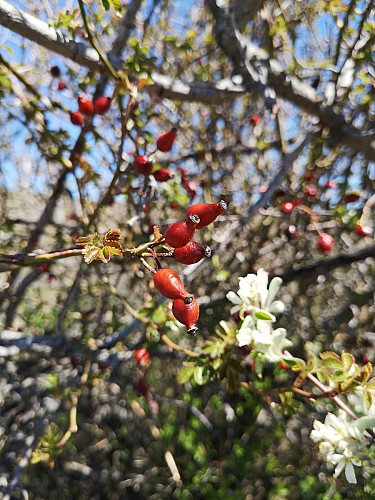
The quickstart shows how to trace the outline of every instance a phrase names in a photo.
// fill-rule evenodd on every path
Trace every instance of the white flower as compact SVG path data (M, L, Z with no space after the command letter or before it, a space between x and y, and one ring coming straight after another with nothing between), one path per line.
M273 331L267 326L265 321L258 321L257 330L253 330L252 334L253 340L253 348L254 350L264 354L265 359L270 362L279 362L283 357L283 353L284 349L292 345L292 342L286 338L286 330L282 328L277 329Z
M245 312L252 312L259 311L279 313L285 310L284 304L280 301L273 301L282 283L281 278L273 278L268 289L268 273L261 268L256 274L249 274L245 277L239 277L239 289L237 294L232 291L228 292L227 299L235 305L231 309L231 315L239 311L242 319Z
M334 477L337 478L344 469L346 478L349 483L357 484L353 465L360 466L361 462L356 456L363 443L363 436L353 421L348 421L347 415L344 411L340 410L337 416L331 413L327 413L324 423L315 420L313 424L314 428L311 432L310 437L315 442L320 442L319 447L320 453L325 456L326 462L335 466L335 470Z
M252 316L247 316L243 322L236 336L237 339L240 347L247 346L245 345L250 345L252 341L252 329L250 325L253 321L254 320L250 317Z

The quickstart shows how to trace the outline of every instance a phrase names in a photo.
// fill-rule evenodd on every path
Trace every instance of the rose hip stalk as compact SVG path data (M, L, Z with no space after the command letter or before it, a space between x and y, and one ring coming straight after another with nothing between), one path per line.
M227 204L222 199L220 202L211 204L205 203L196 204L189 207L187 211L187 216L188 218L191 214L195 214L199 217L200 221L195 228L198 229L205 227L216 220L217 217L222 214L227 210Z
M211 257L211 250L209 246L205 246L198 243L194 241L190 241L184 246L179 248L175 248L173 252L173 256L176 261L180 263L188 265L197 263L205 257Z
M187 216L187 220L174 223L169 226L166 231L164 235L166 243L170 246L174 248L178 248L183 247L194 237L196 227L199 225L200 219L197 215L191 214Z
M164 296L171 299L179 299L183 302L189 303L193 300L193 296L188 293L185 289L181 279L179 275L174 271L170 269L166 268L162 268L157 271L154 275L154 282L155 286L160 293Z
M186 304L183 300L177 299L173 300L172 312L176 319L182 323L187 327L187 333L194 336L196 335L197 328L195 325L199 317L199 305L193 297L192 301Z

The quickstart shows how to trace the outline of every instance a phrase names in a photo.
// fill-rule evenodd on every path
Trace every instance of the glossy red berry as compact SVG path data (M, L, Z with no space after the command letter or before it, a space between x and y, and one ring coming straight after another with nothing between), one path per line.
M190 214L185 221L182 221L171 224L167 229L164 235L166 243L172 247L177 248L184 247L194 236L196 228L200 222L200 218L194 214Z
M60 69L59 67L55 65L50 68L50 73L52 77L56 78L60 77L61 73Z
M325 187L329 189L333 189L337 187L337 182L330 180L328 180L325 185Z
M148 362L149 358L149 353L147 349L148 348L143 347L134 351L134 356L136 363L140 365L144 365Z
M255 126L259 123L260 119L260 116L257 114L253 114L252 116L251 114L250 121L251 125Z
M162 152L169 152L172 148L175 139L177 134L177 132L176 128L172 128L172 129L160 135L157 140L157 149Z
M362 237L371 236L373 233L373 229L369 226L363 226L359 224L358 224L355 229L355 233Z
M60 90L60 91L65 89L66 87L67 89L67 86L65 82L61 81L58 84L58 90Z
M94 114L95 110L94 105L91 100L87 97L83 95L79 95L77 99L78 103L79 111L84 114L90 116Z
M200 229L206 226L215 221L218 216L224 213L227 209L227 205L222 199L220 202L211 204L205 203L196 204L189 207L187 211L187 217L193 214L195 214L199 217L200 221L196 226L196 229Z
M206 257L211 257L211 250L209 246L205 246L198 243L194 241L190 241L184 246L179 248L175 248L173 255L174 259L178 262L187 265L194 264Z
M183 300L177 299L173 300L172 312L175 318L187 327L187 333L194 336L196 335L197 328L195 325L199 317L199 306L194 297L191 302L186 304Z
M96 114L102 115L110 108L111 102L111 97L101 96L95 100L94 105L95 110Z
M167 169L163 169L163 168L158 170L153 173L154 178L159 182L165 182L173 178L173 174Z
M139 156L136 156L134 163L134 165L138 173L146 175L150 174L153 168L153 163L147 155L143 155Z
M172 299L179 299L188 302L192 300L193 296L188 293L185 289L181 279L179 275L174 271L170 269L166 268L162 268L157 271L154 275L154 282L155 286L160 293L165 297Z
M80 126L83 126L84 122L84 117L81 112L77 111L75 112L70 113L70 119L72 124Z
M291 202L284 201L280 206L280 210L285 213L290 213L292 212L294 208L294 204Z
M332 236L326 233L320 233L317 239L317 245L321 251L322 250L325 254L329 252L333 249L334 245L334 240Z
M304 194L308 196L315 197L318 191L316 186L314 185L309 185L305 187L303 191L304 191Z

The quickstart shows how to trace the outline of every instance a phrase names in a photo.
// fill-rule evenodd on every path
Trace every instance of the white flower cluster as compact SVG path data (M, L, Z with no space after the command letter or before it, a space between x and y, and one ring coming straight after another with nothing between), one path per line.
M337 416L331 413L327 413L324 423L315 420L313 424L314 428L311 432L310 436L313 441L319 443L319 449L327 462L335 466L335 470L334 477L337 478L344 469L347 482L355 484L357 483L354 466L361 466L362 464L358 456L358 450L363 444L364 440L363 435L354 421L348 421L348 416L344 411L340 410Z
M331 413L327 414L324 423L315 420L313 425L314 427L310 435L311 439L315 442L319 443L319 450L327 462L335 467L334 477L337 478L344 469L346 479L350 483L357 484L354 466L361 466L362 463L360 458L363 450L366 445L366 439L372 435L368 431L374 433L375 429L375 401L374 399L370 407L365 409L363 391L363 387L358 386L352 394L348 394L347 398L352 407L355 411L359 418L353 420L349 420L348 414L340 409L337 416Z
M236 336L240 346L250 345L254 351L262 356L266 361L277 362L281 360L283 356L283 350L292 345L292 342L286 338L286 330L282 328L274 330L272 325L276 320L274 314L281 313L285 310L284 304L280 301L274 300L280 288L282 282L281 278L276 277L272 279L268 288L268 273L261 269L255 274L249 274L245 277L239 278L239 289L237 294L232 291L227 294L227 299L235 305L231 309L231 314L238 313L243 322Z

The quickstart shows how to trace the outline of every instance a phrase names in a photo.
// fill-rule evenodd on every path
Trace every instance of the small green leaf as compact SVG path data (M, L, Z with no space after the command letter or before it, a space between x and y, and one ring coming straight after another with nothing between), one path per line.
M341 355L343 367L346 372L350 372L349 371L354 363L355 361L353 355L349 353L345 352Z
M102 4L105 10L108 11L110 7L109 2L108 0L102 0Z
M271 314L268 312L264 310L260 310L256 312L255 312L254 316L259 320L275 321L275 317Z
M189 381L193 374L195 369L195 365L193 364L189 364L182 368L178 374L177 379L180 384L183 384Z
M204 384L203 371L204 366L198 366L194 368L194 378L195 382L199 385L203 385Z

